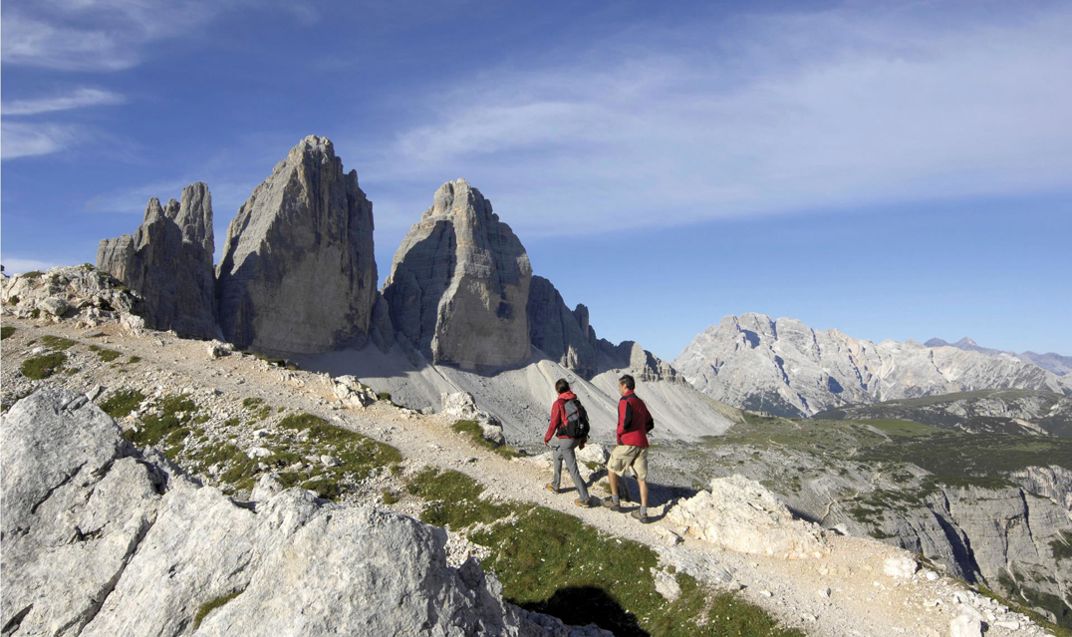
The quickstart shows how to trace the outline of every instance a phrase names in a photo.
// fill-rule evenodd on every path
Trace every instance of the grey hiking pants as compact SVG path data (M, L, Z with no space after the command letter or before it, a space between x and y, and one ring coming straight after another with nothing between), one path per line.
M557 490L560 484L562 464L564 462L577 490L579 499L587 501L589 496L586 486L579 473L574 450L581 441L576 439L555 437L549 442L553 452L553 473L552 486Z

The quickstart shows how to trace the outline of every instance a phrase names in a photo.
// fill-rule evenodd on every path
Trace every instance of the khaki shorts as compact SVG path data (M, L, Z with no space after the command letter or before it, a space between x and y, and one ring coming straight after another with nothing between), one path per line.
M636 478L640 480L646 480L648 448L628 445L618 445L612 450L607 465L607 470L621 476L626 469L631 467Z

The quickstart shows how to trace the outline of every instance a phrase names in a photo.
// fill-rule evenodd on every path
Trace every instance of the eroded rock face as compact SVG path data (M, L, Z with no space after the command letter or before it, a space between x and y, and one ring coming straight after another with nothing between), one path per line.
M295 146L243 205L229 227L223 257L218 269L218 296L220 325L227 340L239 347L279 353L316 353L348 346L362 347L367 341L376 297L377 270L374 258L372 204L358 186L357 171L346 172L329 139L310 135Z
M148 327L161 330L175 330L180 336L209 339L218 336L215 315L213 256L214 247L211 196L205 183L197 182L184 188L180 202L171 199L164 207L156 197L149 201L143 222L134 233L100 241L97 257L97 267L127 285L144 300L144 317Z
M472 560L455 569L447 565L445 531L372 506L336 506L316 499L310 491L257 488L254 503L240 506L213 487L200 487L139 453L124 441L115 422L81 395L65 390L46 388L15 404L0 423L0 456L4 469L0 483L4 505L2 566L5 574L0 621L7 631L23 635L289 635L293 634L574 635L558 620L522 611L502 601L500 585Z
M433 362L474 370L505 368L524 364L530 357L528 318L526 312L532 269L526 251L508 225L502 222L482 194L462 179L443 184L436 192L433 205L409 231L395 255L390 276L384 291L396 337L405 339Z
M581 303L571 310L565 303L560 293L550 281L540 276L533 276L527 307L530 340L533 346L557 362L589 380L602 372L613 369L629 370L640 380L678 380L678 371L631 340L616 345L598 337L590 324L588 308Z

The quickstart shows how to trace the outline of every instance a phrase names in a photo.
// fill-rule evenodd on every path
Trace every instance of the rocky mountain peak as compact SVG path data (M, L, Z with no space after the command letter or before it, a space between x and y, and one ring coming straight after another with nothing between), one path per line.
M147 325L155 329L174 330L181 335L198 338L215 338L218 334L215 316L213 262L212 207L210 194L206 185L199 182L184 188L180 201L170 200L165 208L156 197L149 199L142 224L134 233L101 241L97 256L97 267L121 281L145 300L144 308Z
M299 142L252 193L230 225L218 274L217 290L220 312L220 324L227 339L238 346L283 353L313 353L366 343L376 296L377 271L374 258L372 205L358 185L356 171L346 172L329 139L310 135Z
M524 363L529 359L528 319L524 310L529 294L531 267L526 251L512 230L493 213L491 202L463 179L444 183L435 191L432 205L406 235L394 257L391 273L384 290L392 322L399 335L435 363L456 365L466 369L506 368Z

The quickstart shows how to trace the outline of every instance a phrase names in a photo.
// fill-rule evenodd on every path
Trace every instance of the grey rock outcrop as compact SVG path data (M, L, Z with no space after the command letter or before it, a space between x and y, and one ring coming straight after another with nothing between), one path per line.
M101 241L97 255L97 267L127 285L144 300L144 317L148 327L161 330L175 330L180 336L209 339L218 336L215 315L213 256L214 246L211 197L206 184L198 182L184 188L180 203L172 199L163 207L157 198L150 199L141 226L132 234Z
M531 266L525 249L509 227L492 210L491 203L476 189L461 179L444 184L436 191L433 204L410 230L397 250L384 291L396 337L407 341L433 363L451 365L470 370L490 370L513 367L526 363L530 357L528 318L526 312L531 276Z
M294 146L266 180L257 187L230 224L222 258L219 265L217 289L220 325L227 340L239 347L279 353L316 353L348 346L360 347L367 343L376 296L377 272L373 249L373 206L359 187L356 171L345 172L330 140L310 135Z
M239 505L212 487L200 487L139 453L124 441L114 421L80 395L64 390L44 389L17 403L0 423L0 456L4 469L0 485L4 502L2 567L5 575L0 618L6 635L284 635L295 634L558 635L576 634L558 620L522 611L502 601L500 585L471 559L456 569L447 565L445 531L372 506L333 506L302 490L257 489L259 501ZM581 629L577 634L601 634L599 630Z
M590 322L588 308L581 303L571 310L565 303L560 293L550 281L540 276L533 276L526 310L529 322L529 334L532 345L560 364L588 380L601 373L612 369L633 370L642 380L677 380L678 374L672 366L658 358L632 341L625 341L617 345L598 337Z
M686 379L713 398L739 407L781 415L812 415L822 410L845 405L985 389L1019 388L1072 394L1072 386L1054 374L1009 355L996 355L949 346L929 347L917 343L886 341L879 343L852 338L837 330L815 331L796 319L781 318L774 320L765 315L754 313L727 317L696 337L673 363Z
M75 320L80 324L88 327L133 316L144 311L142 301L113 276L86 264L81 266L68 266L51 269L47 273L31 272L17 275L0 283L0 310L5 315L11 315L20 318L49 318L53 320Z

